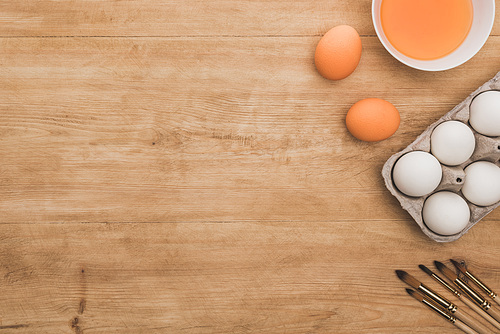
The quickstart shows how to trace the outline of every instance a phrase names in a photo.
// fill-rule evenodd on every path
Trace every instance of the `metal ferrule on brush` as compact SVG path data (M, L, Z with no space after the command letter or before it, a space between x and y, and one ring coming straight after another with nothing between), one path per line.
M448 311L452 313L456 312L457 308L457 306L450 302L445 299L438 294L433 291L422 284L418 287L418 289L435 302L443 307Z
M488 310L491 306L491 304L484 299L479 293L472 288L460 278L458 278L453 282L468 296L478 305L485 310Z
M483 290L493 299L495 299L497 296L496 292L495 294L491 289L490 290L487 286L474 276L468 272L466 272L465 275L481 288Z
M432 277L441 284L449 290L455 295L458 297L462 296L461 295L461 293L457 290L451 286L445 281L438 276L434 274L433 273Z
M428 301L425 297L422 301L422 303L426 304L428 306L445 318L452 323L454 323L456 322L456 318L451 315L446 311L442 309L433 303L434 302Z

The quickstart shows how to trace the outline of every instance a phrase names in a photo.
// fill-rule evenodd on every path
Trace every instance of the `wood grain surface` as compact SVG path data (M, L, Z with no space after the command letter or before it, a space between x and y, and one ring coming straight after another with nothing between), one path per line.
M392 58L378 41L371 23L371 1L193 1L5 0L0 3L0 333L457 333L457 329L406 295L405 286L393 272L403 268L436 290L447 293L417 268L419 263L431 267L433 260L445 261L451 257L465 259L473 272L500 292L500 211L495 210L455 243L439 244L429 240L385 188L380 172L385 160L411 143L421 132L500 70L500 29L498 15L491 36L478 54L464 65L444 72L423 72L406 67ZM363 52L359 66L349 78L336 82L325 80L315 71L313 57L317 42L326 31L337 24L351 24L362 36ZM366 97L380 97L393 103L401 113L401 126L393 137L378 143L363 143L350 136L344 125L345 114L352 104Z

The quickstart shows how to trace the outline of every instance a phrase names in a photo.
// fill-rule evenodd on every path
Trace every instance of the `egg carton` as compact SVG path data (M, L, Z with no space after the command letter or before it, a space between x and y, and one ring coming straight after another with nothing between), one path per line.
M432 124L406 148L390 157L383 166L382 173L386 186L393 196L397 198L401 205L411 216L427 236L437 242L451 242L457 240L465 234L477 223L489 213L499 206L500 202L494 204L489 206L477 206L470 202L462 195L461 190L465 180L465 175L464 168L475 161L488 161L500 166L500 137L488 137L480 134L471 127L469 123L469 107L474 97L483 92L491 90L500 90L500 72L498 72L495 77L485 83L454 108L438 120ZM461 165L452 167L441 164L443 173L441 182L437 188L430 194L420 197L411 197L404 194L398 190L394 184L392 177L392 172L394 165L401 156L412 151L422 151L430 153L430 137L435 127L444 122L451 120L460 121L469 126L473 132L476 140L476 144L475 149L471 157ZM471 213L469 222L463 230L456 234L447 236L438 234L429 229L425 224L422 217L422 210L425 200L434 193L443 190L451 191L456 193L466 200Z

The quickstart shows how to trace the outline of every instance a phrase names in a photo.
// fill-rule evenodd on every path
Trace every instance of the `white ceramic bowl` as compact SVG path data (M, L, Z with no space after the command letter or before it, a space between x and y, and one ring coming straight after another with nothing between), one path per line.
M401 53L391 45L384 33L380 18L380 11L382 0L372 0L372 19L378 38L389 53L401 62L411 67L422 70L431 71L440 71L450 69L460 65L464 63L475 55L482 47L488 38L493 26L495 15L495 0L472 0L473 8L473 20L471 28L468 35L463 43L453 52L441 58L432 60L419 60L411 58Z

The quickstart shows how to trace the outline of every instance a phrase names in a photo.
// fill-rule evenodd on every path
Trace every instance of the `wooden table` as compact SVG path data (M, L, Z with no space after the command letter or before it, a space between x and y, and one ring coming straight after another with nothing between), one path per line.
M438 291L444 291L416 266L454 257L466 259L470 269L500 291L500 210L494 211L457 242L440 244L428 239L384 186L380 171L387 158L407 146L427 127L500 70L500 18L483 48L472 60L455 69L433 74L412 69L391 58L377 39L371 22L370 1L304 1L58 0L2 0L0 10L0 333L457 333L457 329L409 297L393 270L404 269ZM326 31L339 24L351 24L361 35L364 53L354 74L339 82L324 80L315 70L313 56L316 44ZM391 101L401 113L401 127L391 139L376 143L364 143L351 137L344 126L345 114L353 103L369 96Z

